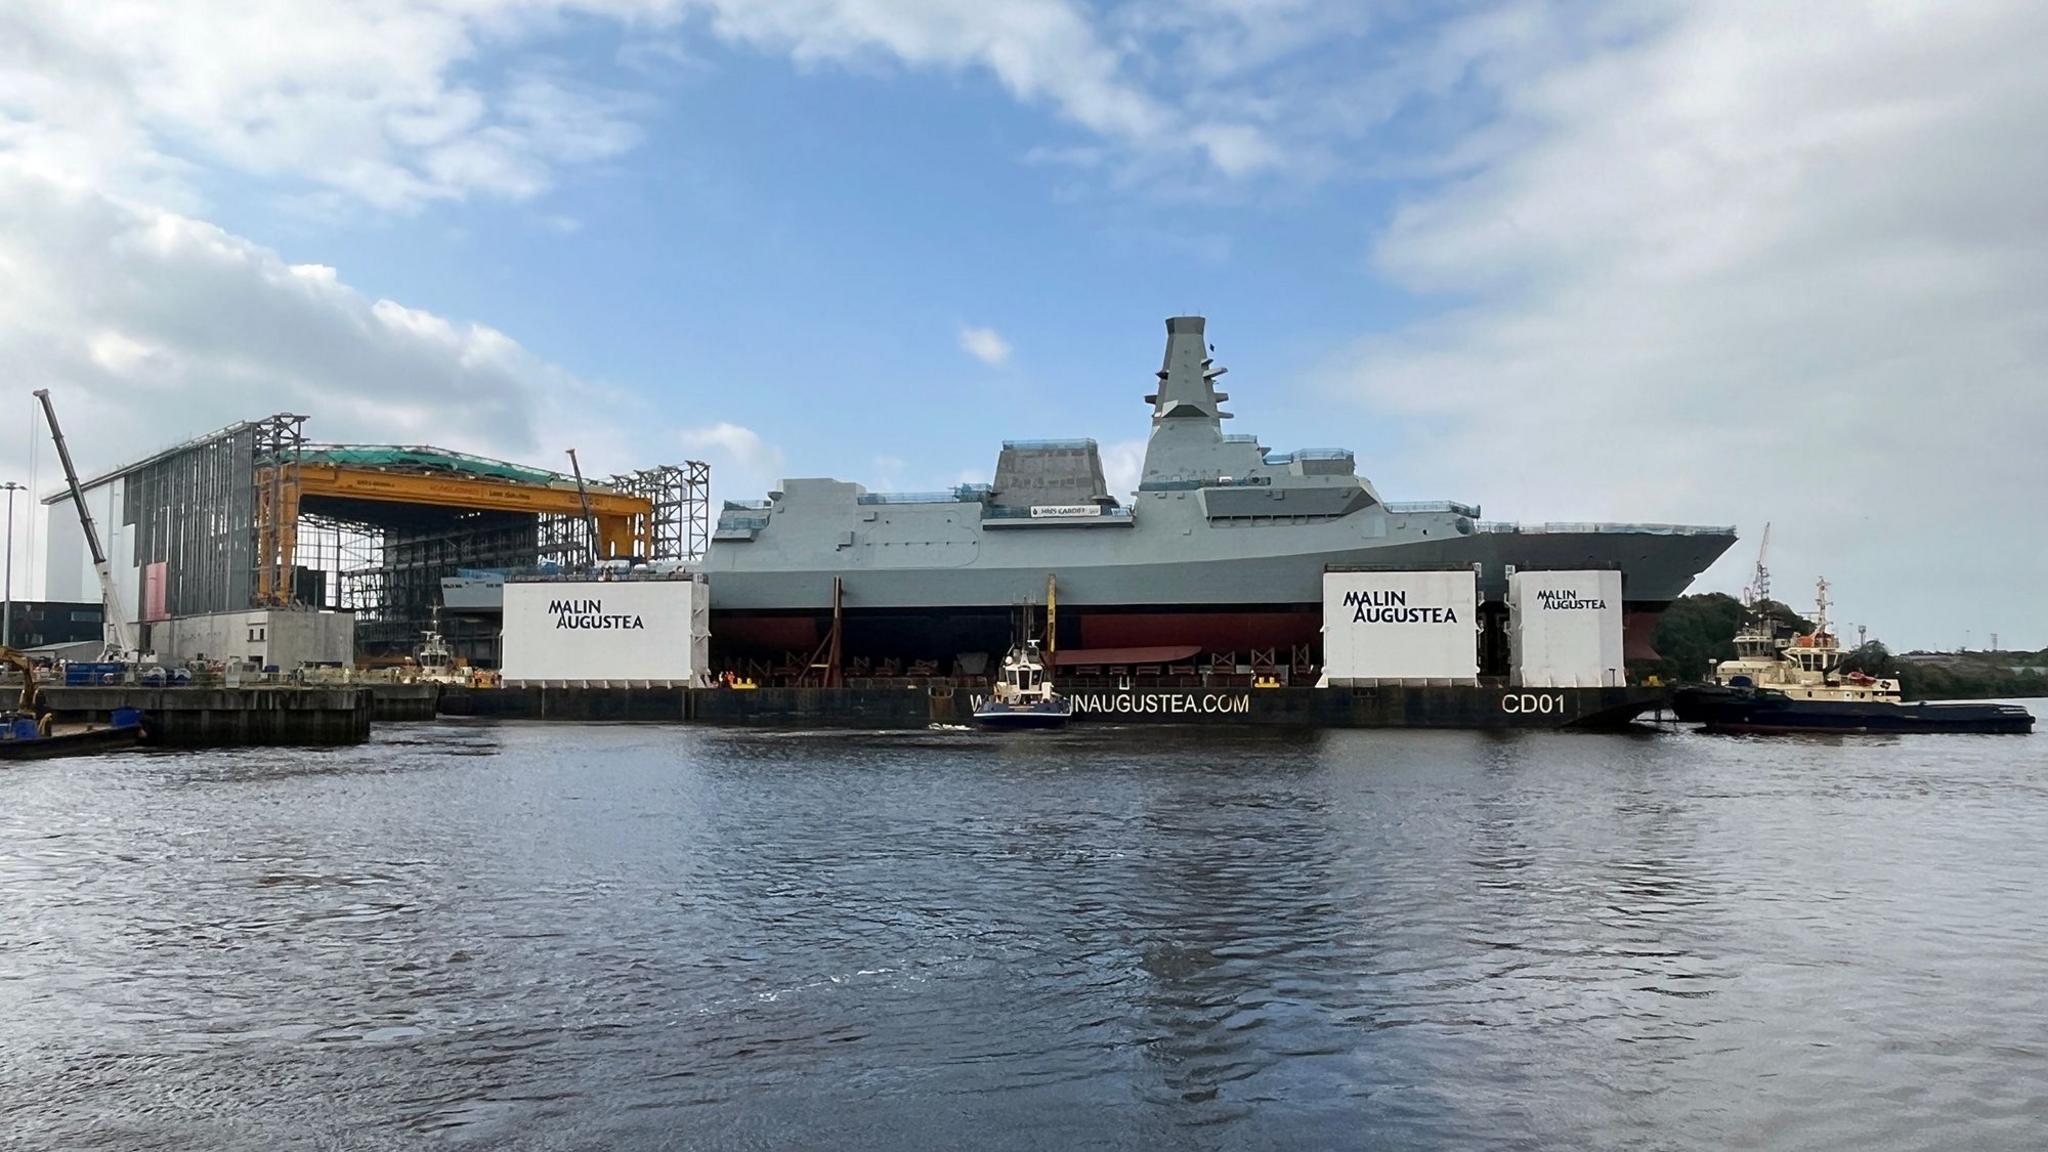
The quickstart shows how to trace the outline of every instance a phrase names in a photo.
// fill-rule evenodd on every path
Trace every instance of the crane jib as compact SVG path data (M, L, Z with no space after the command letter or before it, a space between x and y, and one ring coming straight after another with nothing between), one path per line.
M106 642L123 659L132 659L135 650L125 611L121 607L109 564L79 481L48 390L39 388L33 394L40 402L55 445L94 565L101 589Z

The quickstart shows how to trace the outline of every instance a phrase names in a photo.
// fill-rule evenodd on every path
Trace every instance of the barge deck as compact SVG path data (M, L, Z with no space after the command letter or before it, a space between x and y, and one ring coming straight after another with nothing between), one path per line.
M1615 729L1665 705L1668 693L1660 688L1637 687L1528 689L1502 686L1381 686L1352 688L1137 688L1071 692L1073 723L1238 725L1304 728ZM573 722L620 721L900 729L969 724L988 690L939 685L905 687L636 689L632 688L442 688L439 711L443 715Z

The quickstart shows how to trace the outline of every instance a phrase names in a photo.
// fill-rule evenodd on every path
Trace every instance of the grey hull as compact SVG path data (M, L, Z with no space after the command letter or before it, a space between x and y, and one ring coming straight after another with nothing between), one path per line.
M1029 562L922 569L864 567L714 570L711 580L715 612L830 609L833 576L841 576L843 603L849 609L950 608L998 608L1045 601L1049 576L1055 577L1059 604L1064 607L1285 606L1319 604L1324 570L1356 566L1481 566L1483 594L1496 595L1504 589L1508 567L1557 570L1619 567L1625 575L1624 595L1631 604L1660 606L1681 595L1693 577L1733 544L1733 534L1655 535L1599 533L1490 534L1443 540L1291 554L1155 561L1098 559L1079 549L1049 549Z

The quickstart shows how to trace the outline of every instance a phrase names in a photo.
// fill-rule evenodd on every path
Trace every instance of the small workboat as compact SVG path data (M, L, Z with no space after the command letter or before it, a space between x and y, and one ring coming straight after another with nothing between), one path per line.
M47 714L39 720L25 715L11 714L0 718L0 761L23 761L95 754L134 748L143 738L140 710L126 707L113 710L109 723L102 725L51 726Z
M125 707L113 709L107 725L54 725L48 712L41 709L35 666L25 655L11 648L0 647L0 664L15 668L22 678L20 698L14 711L0 711L0 761L30 760L89 754L132 747L141 740L143 732L141 711Z
M974 711L975 721L985 727L999 729L1048 729L1063 727L1071 715L1071 701L1053 689L1036 641L1027 641L1012 650L1005 658L989 699Z

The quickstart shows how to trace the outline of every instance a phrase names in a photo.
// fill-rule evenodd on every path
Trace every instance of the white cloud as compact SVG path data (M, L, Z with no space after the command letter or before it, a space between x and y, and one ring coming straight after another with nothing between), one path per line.
M1245 121L1242 108L1226 102L1191 99L1208 78L1190 73L1154 89L1144 81L1152 48L1074 0L902 0L884 5L868 0L684 0L686 7L709 9L713 31L723 38L789 54L801 66L825 61L853 66L879 57L916 68L987 71L1020 102L1047 104L1068 121L1121 148L1135 161L1155 166L1191 157L1230 177L1268 166L1279 158L1263 126Z
M594 472L667 460L633 430L649 425L635 403L544 363L501 332L362 295L325 266L288 264L279 254L201 221L70 188L0 162L0 364L18 385L51 388L82 471L96 471L235 421L287 410L308 415L307 433L319 439L421 442L555 466L565 445L582 446ZM39 422L21 421L22 436L0 437L0 474L28 480L31 442L40 453L38 496L58 481Z
M656 66L701 73L677 37L682 30L788 56L801 67L893 62L912 69L986 73L1018 101L1048 106L1060 117L1133 156L1197 158L1225 175L1254 171L1278 160L1264 128L1221 106L1199 107L1175 84L1156 94L1139 78L1145 46L1106 35L1089 8L1071 0L900 0L469 0L297 0L289 4L139 0L21 0L0 9L0 147L32 170L194 211L199 207L196 174L217 169L298 186L316 204L336 196L399 212L478 195L527 200L547 192L563 167L605 161L634 147L649 100L628 91ZM564 51L575 19L593 16L627 40L614 75L571 74L547 53Z
M1139 438L1101 445L1099 450L1108 492L1122 502L1129 503L1137 489L1143 475L1143 464L1147 441Z
M1154 139L1171 124L1171 113L1124 77L1120 58L1097 34L1084 10L1066 0L1010 0L996 5L979 0L924 0L886 5L856 0L707 0L718 34L790 53L799 63L854 60L878 51L910 65L958 69L972 65L988 69L1016 98L1051 101L1067 118L1105 136L1128 141Z
M962 349L987 365L999 367L1007 363L1012 353L1011 345L994 329L986 327L965 326L959 331L958 342Z
M722 421L710 425L677 430L674 440L695 458L704 459L712 465L713 488L720 499L760 499L763 493L779 486L783 478L784 454L754 430L737 424Z
M187 177L197 165L309 185L398 210L479 193L523 200L547 189L558 166L603 160L633 146L635 99L570 80L542 66L500 74L476 66L488 49L548 35L552 16L578 5L482 0L417 0L372 4L325 0L272 4L138 0L23 0L0 11L0 145L32 170L193 207ZM669 4L602 4L618 18L658 20Z
M721 422L708 426L679 430L676 435L679 442L692 451L713 451L721 453L744 465L752 466L779 460L779 452L768 446L759 434L748 428L727 422Z
M891 455L884 454L875 456L871 463L871 479L868 486L873 491L895 491L904 490L905 484L904 478L908 464L904 459Z
M1820 573L1834 579L1844 615L1899 643L1952 645L1966 628L2048 644L2038 589L2048 580L2048 510L2032 495L2048 489L2048 405L2039 380L2048 356L2048 218L2038 210L2048 153L2035 145L2048 91L2034 46L2048 39L2048 9L2026 2L1955 8L1812 2L1793 9L1763 2L1698 5L1625 45L1546 65L1499 94L1506 112L1481 147L1466 138L1461 178L1404 206L1376 248L1379 269L1417 291L1456 293L1458 311L1363 344L1337 379L1369 403L1431 429L1394 468L1421 487L1487 498L1491 514L1561 518L1617 516L1739 523L1752 540L1769 519L1780 589L1795 598ZM1754 554L1745 543L1721 565L1713 582L1732 589Z

